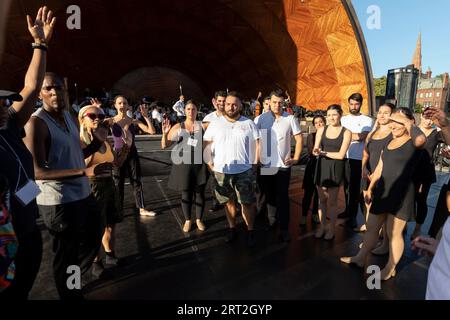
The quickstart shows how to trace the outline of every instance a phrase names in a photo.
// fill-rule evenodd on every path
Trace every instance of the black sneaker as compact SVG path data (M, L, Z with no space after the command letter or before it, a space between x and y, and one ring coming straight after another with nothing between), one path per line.
M237 236L236 229L234 228L229 228L228 233L226 239L226 243L230 243L234 241L235 240Z
M254 231L248 231L247 240L247 245L250 247L254 247L256 243L256 239L255 236Z
M357 227L357 222L356 218L350 218L346 221L346 225L351 228L353 229Z

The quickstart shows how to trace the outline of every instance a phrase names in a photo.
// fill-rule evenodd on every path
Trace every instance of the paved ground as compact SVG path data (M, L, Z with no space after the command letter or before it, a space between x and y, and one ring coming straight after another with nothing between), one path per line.
M238 241L230 245L224 242L227 225L224 211L205 215L207 230L202 233L195 229L188 236L182 232L183 218L178 194L166 188L170 168L168 151L159 151L159 142L138 142L142 158L144 188L147 207L160 213L156 218L141 218L133 208L134 199L128 185L126 191L128 195L125 204L125 219L117 228L117 255L123 259L121 267L107 269L105 276L99 279L85 278L89 282L84 289L88 299L103 299L302 299L424 299L429 260L417 256L409 250L409 235L413 227L410 223L406 243L406 251L398 267L397 277L382 283L381 290L368 290L366 286L366 275L359 269L340 263L338 257L356 253L362 236L343 227L337 227L336 238L332 241L318 240L313 237L314 225L309 221L305 227L300 228L298 224L302 196L301 183L304 167L296 166L293 171L290 190L291 204L291 222L290 233L293 240L287 244L279 242L277 233L264 231L264 219L260 216L257 222L257 246L251 249L246 246L244 233L241 222ZM44 257L40 273L31 294L31 299L58 299L51 272L52 253L48 233L42 225L44 241ZM424 230L430 225L440 187L447 174L439 174L439 180L432 188L429 199L429 211ZM373 257L371 262L383 266L387 257ZM211 196L208 187L207 208L209 208Z

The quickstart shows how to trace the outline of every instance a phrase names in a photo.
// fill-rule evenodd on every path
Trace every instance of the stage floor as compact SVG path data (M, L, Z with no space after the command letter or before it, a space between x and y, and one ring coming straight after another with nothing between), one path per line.
M159 151L159 141L138 142L142 158L143 180L147 208L159 212L157 217L139 217L134 207L134 199L129 185L126 186L125 220L117 226L117 255L122 258L120 267L108 268L100 279L95 279L89 274L82 280L88 284L83 288L86 298L94 300L113 299L169 299L173 300L186 299L247 299L254 300L347 299L365 300L382 299L424 299L425 295L429 259L418 256L410 250L409 239L413 226L410 222L405 242L405 252L397 269L397 277L381 283L381 289L368 290L366 283L368 275L363 270L340 263L339 256L356 254L362 236L343 226L337 227L335 240L318 240L313 237L315 225L311 223L309 213L307 226L299 227L302 195L301 183L305 166L294 166L290 189L291 206L290 243L280 243L278 231L265 231L265 217L258 217L256 225L257 245L253 248L247 247L244 224L240 218L238 239L232 245L224 242L228 224L223 210L211 214L207 212L211 202L210 188L207 188L207 202L205 218L206 231L200 232L195 229L186 235L182 230L184 221L180 205L180 196L166 187L170 169L169 151ZM31 299L58 299L52 275L52 260L51 243L48 233L40 221L44 242L44 255L40 272L31 294ZM438 182L432 186L429 198L429 213L423 230L427 231L431 222L440 187L448 174L438 174ZM370 263L384 266L388 258L371 256ZM341 189L340 204L342 208L343 193Z

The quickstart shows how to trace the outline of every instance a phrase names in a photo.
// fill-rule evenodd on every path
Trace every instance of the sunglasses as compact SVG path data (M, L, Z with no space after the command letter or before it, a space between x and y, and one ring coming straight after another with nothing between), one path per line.
M104 114L88 113L87 112L84 116L84 117L88 117L93 121L95 121L97 119L101 120L101 121L105 119L106 117L106 115Z
M55 89L55 91L58 91L63 89L63 87L61 86L55 85L57 86L46 86L41 88L46 91L52 91L50 90Z

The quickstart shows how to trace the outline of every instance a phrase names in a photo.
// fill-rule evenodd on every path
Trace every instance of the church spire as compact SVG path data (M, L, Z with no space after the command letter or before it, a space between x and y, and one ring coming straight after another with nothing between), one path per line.
M412 63L413 65L414 63L415 68L419 69L419 75L422 75L422 66L421 41L421 32L419 32L419 34L416 47L413 58Z

